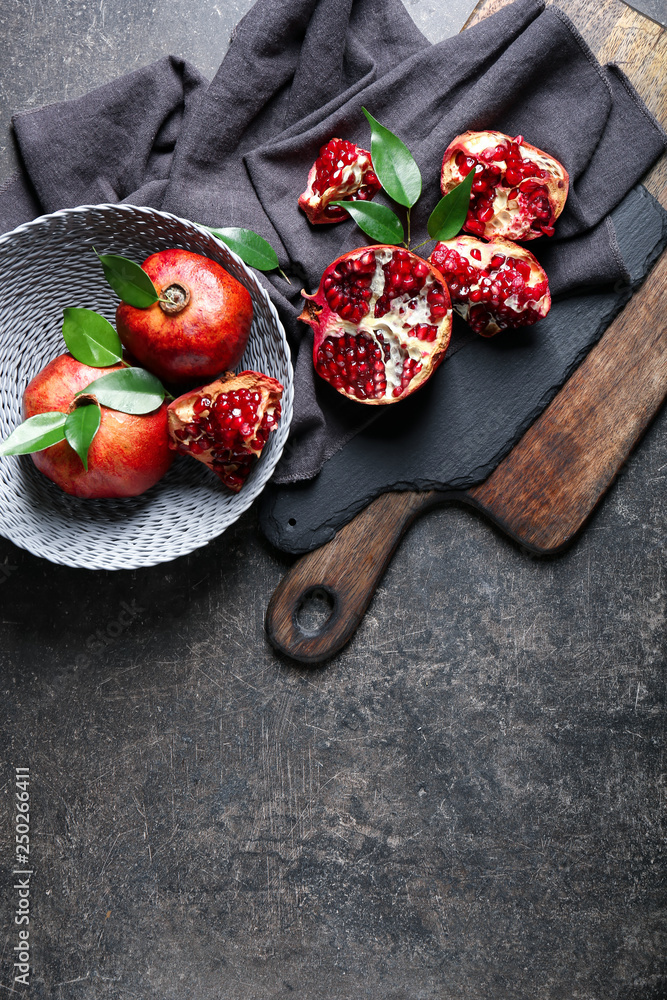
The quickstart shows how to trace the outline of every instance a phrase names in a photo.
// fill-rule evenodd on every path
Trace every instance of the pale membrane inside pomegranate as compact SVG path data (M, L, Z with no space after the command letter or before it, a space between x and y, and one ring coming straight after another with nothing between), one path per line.
M304 296L309 301L301 318L312 325L315 331L314 362L317 372L341 393L359 401L372 403L391 402L413 391L427 379L446 350L451 330L451 303L446 287L428 263L412 253L392 247L366 248L343 257L328 269L315 296Z
M463 228L489 238L498 236L510 239L528 240L553 233L553 224L562 211L567 195L569 180L567 172L557 160L523 140L519 142L499 132L470 132L452 141L443 158L441 181L442 194L447 194L467 176L472 164L464 162L466 157L477 160L475 181L486 186L486 191L476 192L473 185L470 212ZM503 147L513 149L520 157L520 174L507 173L508 159L499 154L491 159L490 153Z

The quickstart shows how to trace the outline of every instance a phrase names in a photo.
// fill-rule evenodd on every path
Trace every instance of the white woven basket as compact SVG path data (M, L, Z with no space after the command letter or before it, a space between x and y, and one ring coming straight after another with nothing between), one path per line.
M281 422L240 493L233 496L209 469L187 457L177 457L170 471L155 487L139 497L119 500L80 500L64 493L36 469L30 456L0 458L0 533L19 546L55 563L94 569L132 569L169 561L207 543L230 526L260 493L273 472L285 444L292 415L293 375L285 332L264 288L240 259L203 227L153 209L113 204L73 208L42 217L0 237L0 439L4 439L21 421L21 397L26 384L53 358L66 350L62 336L63 307L76 306L97 310L114 324L118 297L108 285L94 251L124 255L140 263L152 253L172 247L183 248L217 261L246 286L253 299L254 315L249 344L238 370L254 369L275 377L284 385Z

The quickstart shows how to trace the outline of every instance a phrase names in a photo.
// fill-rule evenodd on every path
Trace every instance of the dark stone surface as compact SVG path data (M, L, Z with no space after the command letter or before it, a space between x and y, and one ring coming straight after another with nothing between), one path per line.
M275 657L263 636L263 615L271 593L291 561L262 540L254 508L208 548L166 566L129 573L92 573L53 566L0 541L0 692L2 696L0 910L3 946L0 985L11 987L17 898L13 870L13 768L31 768L31 987L25 996L63 998L378 1000L506 1000L662 1000L665 995L664 741L665 509L667 422L663 411L574 546L558 559L533 560L466 509L435 510L415 525L398 552L350 648L321 670L300 669ZM2 88L3 108L28 106L73 93L172 49L210 74L241 7L208 5L117 3L1 6L0 27L8 44Z

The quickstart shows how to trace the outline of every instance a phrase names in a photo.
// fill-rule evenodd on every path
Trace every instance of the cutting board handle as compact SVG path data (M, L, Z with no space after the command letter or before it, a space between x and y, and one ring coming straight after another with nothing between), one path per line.
M266 615L266 632L274 648L303 663L318 663L333 656L348 642L356 630L395 550L406 529L420 513L442 501L445 495L439 491L387 493L378 497L350 522L339 530L330 542L299 559L283 579L271 598ZM310 627L303 622L305 606L314 599L320 601L321 608L329 605L330 615L317 627Z

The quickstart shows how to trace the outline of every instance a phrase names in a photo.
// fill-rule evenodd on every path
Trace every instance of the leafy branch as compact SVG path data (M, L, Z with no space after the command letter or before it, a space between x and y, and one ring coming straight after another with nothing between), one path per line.
M337 201L330 204L344 208L363 232L378 242L411 248L411 210L422 194L422 180L419 168L408 148L401 139L375 119L366 108L362 108L371 128L371 157L374 171L384 190L392 200L406 209L406 227L391 208L369 201ZM440 200L431 213L426 227L430 240L449 240L459 232L467 215L474 172L472 170L462 182ZM427 239L413 249L425 245Z

